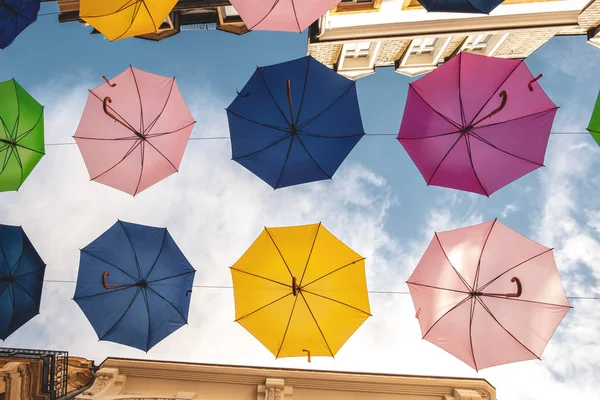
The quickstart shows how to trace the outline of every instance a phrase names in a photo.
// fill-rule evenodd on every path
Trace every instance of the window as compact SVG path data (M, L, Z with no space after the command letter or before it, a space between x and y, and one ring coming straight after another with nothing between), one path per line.
M496 51L509 35L510 34L491 34L481 33L468 36L459 49L459 51L465 51L489 56L493 55Z
M335 68L337 72L352 79L368 75L374 73L375 62L381 43L382 42L362 42L348 43L344 44L337 64Z
M438 38L418 38L413 40L409 53L411 55L427 55L431 54L435 51L435 47L438 41Z
M332 14L339 13L369 12L378 11L381 6L382 0L342 0L338 5L331 10Z
M355 43L347 44L344 49L344 58L368 58L370 53L371 42L361 42Z
M453 37L422 37L413 39L401 59L397 62L396 71L405 75L412 76L416 76L435 69L439 61L446 50L452 38Z

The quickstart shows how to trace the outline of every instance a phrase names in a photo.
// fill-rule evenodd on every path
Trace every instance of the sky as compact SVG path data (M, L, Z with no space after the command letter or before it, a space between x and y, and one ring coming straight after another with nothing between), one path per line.
M80 250L119 220L167 228L196 271L195 285L232 285L229 269L266 226L284 226L322 222L328 229L365 258L370 291L407 291L405 283L435 232L495 219L555 250L555 258L568 296L600 296L600 180L596 172L600 166L600 149L588 135L551 135L544 167L488 197L428 186L394 136L364 137L332 180L275 191L231 159L229 140L199 140L190 142L178 173L134 197L91 181L76 145L48 146L45 156L18 193L0 193L0 224L21 225L47 265L46 280L76 281ZM74 283L45 283L40 313L0 346L67 350L72 355L94 359L98 364L110 356L212 363L485 378L497 388L498 399L520 400L577 398L590 399L600 396L595 380L600 374L600 309L598 301L572 300L573 310L567 315L539 361L522 362L475 371L421 337L410 296L399 294L370 294L372 315L333 359L276 359L234 320L233 298L231 289L194 288L188 324L146 353L113 343L99 342L90 324L73 300ZM14 78L45 106L46 143L72 142L89 90L103 83L101 76L114 77L130 65L159 75L174 76L197 122L192 137L220 137L229 135L225 109L259 65L268 65L306 56L306 34L254 32L240 37L216 31L188 31L160 43L131 39L111 43L79 23L58 24L55 16L43 16L0 55L0 80ZM585 37L558 37L550 41L526 60L534 76L544 73L539 83L560 108L552 130L559 132L584 132L600 86L596 65L600 62L600 50L585 43ZM410 79L388 68L356 81L366 133L398 133ZM55 11L54 4L44 4L41 13Z

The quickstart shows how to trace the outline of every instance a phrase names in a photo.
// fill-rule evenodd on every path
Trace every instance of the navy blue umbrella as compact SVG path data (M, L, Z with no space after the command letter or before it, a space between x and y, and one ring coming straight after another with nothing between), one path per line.
M503 0L418 0L421 5L429 12L444 12L467 13L488 14L503 2Z
M21 227L14 226L0 225L0 339L4 340L19 328L39 313L45 268L45 264L36 251Z
M227 109L232 149L232 158L263 180L275 189L315 181L330 179L353 148L365 134L361 119L355 83L308 56L302 58L266 67L258 67L249 81Z
M115 342L147 351L163 339L187 323L190 300L195 271L165 228L158 228L119 221L81 251L79 271L74 299L89 320L100 340Z
M40 0L0 0L0 50L8 47L21 32L36 20L40 7Z

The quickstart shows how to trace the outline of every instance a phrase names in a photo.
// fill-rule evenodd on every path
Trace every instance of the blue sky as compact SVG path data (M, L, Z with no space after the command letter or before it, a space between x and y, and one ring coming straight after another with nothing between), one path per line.
M232 160L228 140L190 142L179 173L149 189L135 198L90 181L76 146L48 147L44 158L19 193L3 193L0 202L0 222L22 225L48 265L46 277L55 280L75 280L77 272L78 251L119 219L167 228L197 270L196 284L230 285L229 269L264 227L320 222L367 259L369 286L372 290L406 290L405 283L434 232L498 218L507 225L557 250L556 256L568 294L578 296L600 296L600 181L596 173L600 165L600 150L587 135L553 135L550 142L544 167L487 198L442 188L428 187L399 143L392 137L365 137L331 181L274 191ZM6 341L5 346L60 349L101 362L107 355L207 362L389 372L393 373L484 377L498 388L499 399L527 399L598 398L593 379L600 374L600 310L596 301L577 301L548 347L541 362L532 361L476 372L421 338L410 297L403 295L371 295L372 317L332 360L273 360L273 356L233 321L232 294L227 290L195 290L189 323L147 354L110 343L98 342L95 334L72 299L74 284L47 283L44 289L41 314ZM197 120L194 137L228 136L225 108L257 67L305 56L307 35L255 32L241 37L216 31L188 31L159 43L130 39L111 43L79 23L58 24L55 16L43 16L8 48L0 53L0 81L14 77L46 107L46 143L67 142L74 133L89 89L102 84L102 75L115 76L129 65L155 73L174 77ZM526 61L533 74L544 73L541 85L560 108L553 131L583 133L600 87L599 50L585 43L584 37L563 37L553 39ZM367 133L397 133L410 80L386 67L357 82L364 125ZM56 5L44 3L41 13L55 11Z

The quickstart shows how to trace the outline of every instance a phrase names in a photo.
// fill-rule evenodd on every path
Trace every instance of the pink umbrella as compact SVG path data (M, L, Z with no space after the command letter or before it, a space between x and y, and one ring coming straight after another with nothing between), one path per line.
M152 74L131 67L110 81L104 77L106 83L90 91L81 121L74 136L86 164L91 180L110 186L130 194L135 195L163 179L178 171L186 146L195 122L180 93L174 79Z
M557 269L552 250L525 237L495 220L485 223L444 232L436 233L425 253L407 283L412 297L423 338L445 350L477 370L507 363L539 358L555 330L571 307L565 294Z
M523 60L502 59L461 52L436 70L410 84L409 92L398 138L429 185L442 186L482 194L487 196L513 181L542 166L552 124L558 107L547 96L536 81L543 75L534 78Z
M302 32L311 24L342 0L229 0L250 30L260 30Z

